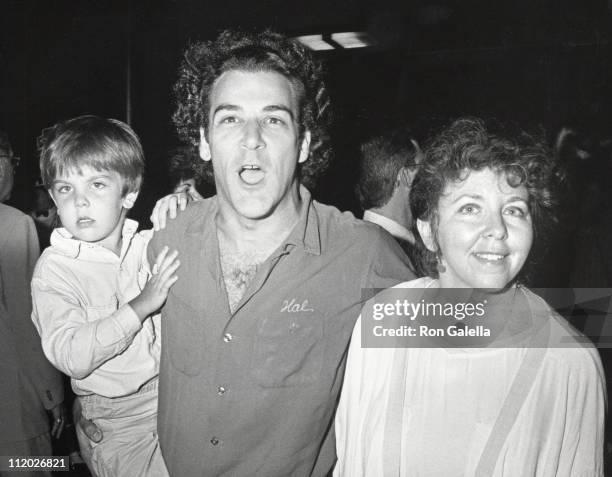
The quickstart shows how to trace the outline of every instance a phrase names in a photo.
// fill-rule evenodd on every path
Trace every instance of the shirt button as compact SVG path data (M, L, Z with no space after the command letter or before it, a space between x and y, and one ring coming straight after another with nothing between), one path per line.
M222 387L224 386L219 386L217 389L217 391L218 395L222 395L226 393L226 388Z
M228 343L232 341L233 337L231 333L225 333L223 337L224 342Z
M213 446L217 446L219 443L220 442L218 438L216 437L212 437L210 441Z

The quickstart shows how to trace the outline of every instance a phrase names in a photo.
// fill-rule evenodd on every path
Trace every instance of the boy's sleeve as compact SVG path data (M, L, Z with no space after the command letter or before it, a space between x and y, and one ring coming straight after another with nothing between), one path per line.
M43 270L35 276L32 282L32 292L33 304L32 319L41 337L43 350L48 359L60 370L75 379L83 379L104 363L122 352L130 345L138 331L142 328L142 324L132 308L126 304L113 311L97 310L87 310L83 308L68 286L56 276Z

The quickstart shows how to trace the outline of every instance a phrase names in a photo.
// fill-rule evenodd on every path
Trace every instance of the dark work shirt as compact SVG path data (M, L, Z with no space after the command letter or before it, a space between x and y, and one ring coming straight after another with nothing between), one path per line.
M343 376L348 343L362 304L362 289L387 287L412 278L407 258L392 238L377 227L310 199L310 194L302 187L301 194L305 202L299 221L284 242L260 267L235 312L231 314L221 270L215 220L218 209L216 197L194 203L163 231L156 233L149 247L150 263L165 244L180 251L179 282L174 285L162 313L162 351L160 377L158 426L162 451L171 475L184 477L199 476L326 476L335 462L333 420Z

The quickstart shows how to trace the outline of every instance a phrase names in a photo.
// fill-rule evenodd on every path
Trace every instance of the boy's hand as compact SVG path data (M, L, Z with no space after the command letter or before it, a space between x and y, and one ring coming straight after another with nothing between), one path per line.
M79 427L86 435L91 441L98 443L102 440L103 436L102 432L96 425L92 420L88 420L83 417L82 412L82 408L79 399L75 399L73 405L73 420L75 427Z
M130 305L142 322L150 315L158 310L164 303L167 298L169 290L178 279L175 274L180 264L176 250L169 254L167 245L160 252L152 269L152 275L142 291L138 296L129 302Z
M168 215L172 219L176 218L177 212L179 210L184 211L188 202L201 200L204 198L195 190L188 192L181 192L168 195L158 200L152 212L150 219L153 225L155 231L157 231L165 228Z

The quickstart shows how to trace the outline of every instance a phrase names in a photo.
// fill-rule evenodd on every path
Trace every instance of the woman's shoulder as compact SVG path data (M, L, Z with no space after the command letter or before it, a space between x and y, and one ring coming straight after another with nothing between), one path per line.
M541 317L546 326L547 338L547 359L557 366L561 366L568 370L584 373L591 371L595 376L603 376L603 370L599 353L590 339L573 326L541 297L527 288L523 288L534 317ZM537 319L533 321L537 323Z

